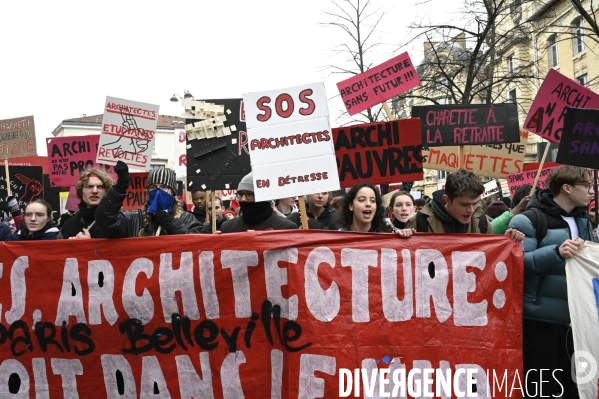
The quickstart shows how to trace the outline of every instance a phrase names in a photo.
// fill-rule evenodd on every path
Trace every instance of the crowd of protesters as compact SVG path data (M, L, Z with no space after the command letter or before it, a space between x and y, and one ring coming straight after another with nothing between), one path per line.
M299 229L305 224L310 229L385 233L394 233L405 239L417 232L430 233L504 234L524 246L524 371L552 368L565 370L553 383L552 392L559 392L561 382L567 397L577 397L577 389L570 376L570 360L568 354L573 352L566 284L565 260L576 255L579 245L577 238L599 242L596 215L592 212L594 192L590 171L584 168L565 165L552 171L546 182L548 188L531 192L531 186L521 187L510 200L503 199L487 202L480 200L485 188L479 177L464 168L448 175L444 189L416 200L410 193L398 190L392 193L388 207L384 206L381 195L375 186L365 183L352 187L345 193L333 197L331 191L306 195L306 224L293 196L272 201L256 201L252 172L242 178L236 190L238 209L230 208L220 197L210 201L203 190L192 193L193 208L188 212L185 205L176 195L176 178L174 170L162 167L152 170L148 176L147 201L141 210L123 211L122 206L131 182L127 165L119 161L115 168L118 178L116 182L102 169L90 169L82 173L76 186L76 194L80 202L77 210L69 210L61 216L58 226L52 219L52 207L41 198L27 204L23 213L14 197L7 200L12 216L0 224L0 241L144 237L179 234L237 233L245 231ZM212 225L213 210L216 227Z

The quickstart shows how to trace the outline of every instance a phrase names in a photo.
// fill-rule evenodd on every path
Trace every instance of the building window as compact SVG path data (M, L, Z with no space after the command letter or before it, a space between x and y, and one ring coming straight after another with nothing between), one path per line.
M437 171L437 179L440 180L445 180L447 177L449 173L450 172L444 171Z
M506 60L507 60L507 65L508 73L510 76L514 74L515 68L515 64L514 55L512 54L513 55L509 55Z
M581 84L583 86L588 87L588 74L585 74L578 76L576 79L580 85Z
M517 94L516 89L512 89L514 90L509 91L508 96L508 102L512 103L516 103L517 101Z
M549 66L552 68L557 67L559 62L558 53L558 48L557 35L555 34L551 36L550 36L547 42L548 47L549 61Z
M581 17L573 21L572 26L573 24L573 45L574 55L577 55L581 53L585 50L584 31L584 19Z

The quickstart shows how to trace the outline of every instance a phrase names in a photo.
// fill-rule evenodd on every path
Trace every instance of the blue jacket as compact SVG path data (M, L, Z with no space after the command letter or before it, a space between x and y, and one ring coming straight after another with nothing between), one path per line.
M548 189L536 191L527 208L527 211L512 218L509 224L509 228L517 229L525 234L524 245L524 273L523 314L524 318L539 321L570 325L570 318L568 306L567 287L565 268L565 260L558 255L555 249L571 237L569 225L561 216L574 216L579 232L579 236L585 240L591 240L592 228L590 221L586 216L586 207L576 207L569 215L553 200L553 196ZM537 242L536 227L527 216L534 212L530 208L538 208L547 216L547 232L544 238Z
M30 234L26 226L24 226L18 231L14 235L14 240L54 240L58 238L59 230L54 222L48 222L42 230Z

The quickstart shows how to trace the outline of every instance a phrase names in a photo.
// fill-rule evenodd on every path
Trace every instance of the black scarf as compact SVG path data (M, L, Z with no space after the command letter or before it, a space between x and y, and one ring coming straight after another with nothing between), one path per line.
M466 233L468 229L469 223L463 224L461 223L450 215L444 205L440 203L433 199L430 203L435 214L441 221L443 225L444 229L446 233Z
M260 202L240 202L239 204L241 208L243 221L248 225L252 225L260 223L264 221L270 217L273 212L270 201L264 201Z
M95 212L98 206L88 207L83 201L78 204L79 210L79 216L83 222L85 224L88 226L93 222L95 221Z
M394 226L398 229L405 229L406 223L407 222L402 222L394 217L393 218L393 222L392 222Z

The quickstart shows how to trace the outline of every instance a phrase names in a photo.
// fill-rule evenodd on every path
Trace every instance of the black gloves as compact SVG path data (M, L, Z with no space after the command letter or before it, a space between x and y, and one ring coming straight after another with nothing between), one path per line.
M174 221L174 217L167 211L163 210L161 210L154 213L154 217L157 223L162 226L166 227L167 226Z
M13 196L8 196L7 199L7 204L13 217L20 215L21 213L18 202Z
M127 164L119 160L114 168L114 170L118 177L117 183L113 186L118 193L125 194L127 191L127 189L131 183L130 175L129 173Z

